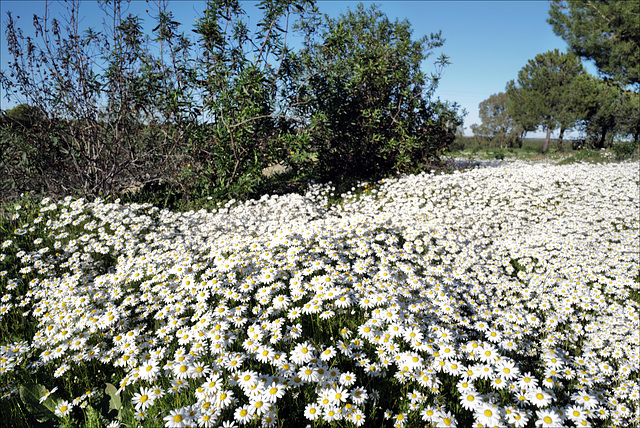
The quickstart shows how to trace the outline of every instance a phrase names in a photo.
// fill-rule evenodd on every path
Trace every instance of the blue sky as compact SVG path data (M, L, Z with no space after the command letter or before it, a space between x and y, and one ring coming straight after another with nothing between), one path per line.
M517 73L527 62L538 54L555 49L566 51L566 43L555 35L547 22L549 2L544 0L531 1L386 1L376 2L390 19L408 19L414 31L414 39L441 30L446 43L423 63L423 70L428 74L434 71L433 61L442 52L449 56L452 64L445 69L436 94L440 99L456 102L468 112L464 122L466 136L471 134L470 124L479 123L478 104L493 94L504 91L507 81L517 78ZM41 15L44 10L44 1L19 1L1 0L0 5L2 10L1 67L6 70L9 57L5 41L6 11L12 11L14 18L19 15L18 26L23 29L25 35L33 35L32 18L34 13ZM169 2L169 7L184 32L190 32L197 16L204 10L205 1L174 0ZM88 0L81 3L82 26L100 29L103 16L95 1ZM335 18L350 8L354 9L359 2L322 0L317 2L320 12ZM129 12L140 15L148 25L147 30L152 29L153 19L144 10L153 11L153 6L142 0L132 0ZM253 24L259 19L260 15L255 2L242 2ZM50 16L58 16L67 10L62 1L50 1ZM9 108L17 102L8 103L2 94L2 109ZM588 72L597 74L595 67L585 61ZM544 133L529 133L527 137L542 137Z

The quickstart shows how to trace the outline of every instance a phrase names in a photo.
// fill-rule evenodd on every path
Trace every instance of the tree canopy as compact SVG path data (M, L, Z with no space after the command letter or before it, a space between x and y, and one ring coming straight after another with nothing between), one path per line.
M23 126L30 126L40 120L43 120L45 117L44 113L36 107L23 103L17 105L11 109L4 111L4 117L0 120L4 123L5 122L22 125Z
M582 100L584 107L584 114L582 122L582 131L584 132L586 141L589 147L600 149L610 147L616 137L623 139L631 138L637 142L640 126L640 120L639 116L640 106L639 94L631 91L627 91L615 85L592 76L588 76L588 80L582 93Z
M554 33L564 39L575 54L586 59L593 60L600 72L624 85L640 83L640 21L638 13L638 1L576 0L552 0L548 22L552 25Z
M501 92L490 96L490 97L479 104L479 116L481 121L480 125L471 125L472 132L477 136L491 140L503 147L504 145L509 146L517 145L524 131L523 127L509 115L507 107L509 98L505 92Z
M508 109L509 114L528 131L534 131L541 127L547 132L543 151L548 149L551 131L560 128L561 136L565 130L569 129L581 118L583 105L580 99L580 93L584 85L584 77L586 72L578 57L570 53L564 54L557 49L538 55L519 71L517 82L511 81L507 83L507 94L509 98Z

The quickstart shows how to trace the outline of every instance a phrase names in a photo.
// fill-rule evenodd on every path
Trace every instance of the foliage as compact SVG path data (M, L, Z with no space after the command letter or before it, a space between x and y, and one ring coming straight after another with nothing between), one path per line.
M594 61L600 72L614 79L623 85L630 84L638 85L640 81L640 21L638 17L638 4L634 1L578 0L552 0L548 21L553 27L554 33L564 39L570 48L576 55Z
M482 137L488 139L501 147L520 147L522 143L522 139L524 132L524 128L511 117L509 115L507 107L508 101L508 96L504 91L490 96L490 97L479 104L479 116L481 120L481 125L473 124L471 128L475 136Z
M560 128L561 140L564 131L571 128L582 116L584 106L581 101L581 94L585 89L585 83L588 79L578 57L572 54L560 53L557 49L538 55L519 71L517 82L511 81L507 83L508 109L509 115L522 125L526 131L533 131L541 127L547 131L544 150L548 149L552 129Z
M260 183L262 170L271 164L287 160L292 153L304 151L307 139L296 127L303 119L290 114L295 104L294 99L298 88L295 84L300 64L295 53L286 43L287 27L282 28L282 20L289 22L290 16L314 5L308 1L285 1L263 0L258 6L265 13L257 25L257 31L252 35L248 28L248 17L238 1L209 1L203 15L197 22L194 31L201 36L197 45L201 50L195 69L198 92L202 100L201 114L208 120L193 137L189 147L189 162L180 181L186 195L196 198L222 193L237 197L251 191Z
M618 102L617 119L616 123L619 136L623 138L631 138L636 144L640 143L640 93L632 91L623 90L620 98Z
M617 160L623 160L633 158L637 158L640 151L640 146L637 140L632 140L628 141L615 141L612 145L611 150L615 155Z
M587 108L585 117L582 128L585 134L586 140L586 145L591 148L600 149L610 146L616 133L621 93L620 89L617 87L595 78L590 78L591 87L584 99Z
M430 99L444 65L448 63L443 54L437 63L439 68L429 79L420 71L420 63L444 42L439 33L412 43L409 23L391 23L374 8L341 17L337 28L327 19L321 42L313 41L318 13L312 1L262 1L259 6L263 13L254 32L249 31L249 19L237 0L210 0L195 27L195 42L182 33L164 1L159 1L152 36L144 36L141 17L123 13L124 0L101 2L102 9L113 26L79 33L80 1L69 2L67 22L35 16L36 39L25 38L10 13L6 39L13 58L9 71L0 73L0 83L10 97L22 96L28 102L4 116L24 117L30 109L42 116L28 126L17 127L3 120L0 142L3 149L0 191L8 197L30 190L58 198L68 194L87 196L119 195L132 199L151 195L153 201L171 207L210 199L243 198L269 186L261 172L276 163L289 165L296 177L336 178L380 176L396 171L408 171L439 162L439 156L452 140L461 120L456 105ZM300 15L297 26L306 35L306 47L300 54L287 45L288 24L296 14Z
M8 124L14 126L30 127L45 119L45 117L41 111L36 107L25 104L20 104L4 112L0 118L0 124L3 125Z
M448 151L453 152L458 152L464 150L467 146L465 141L465 137L461 135L456 135L454 142L451 143L448 148Z
M407 20L391 22L375 5L366 10L360 3L355 11L349 11L337 19L328 18L308 20L299 27L305 35L305 48L301 54L304 64L305 91L299 110L309 116L312 144L319 155L319 171L323 176L368 178L389 171L405 171L430 162L437 162L439 154L453 141L455 131L462 122L455 105L432 100L431 96L437 84L441 68L448 64L447 56L441 55L437 63L440 69L428 79L420 69L420 64L445 42L439 32L412 42L410 25Z
M586 140L564 140L561 145L558 139L551 139L547 152L543 154L544 139L525 138L520 148L512 148L502 149L488 146L484 140L479 137L472 136L468 137L459 137L446 155L457 157L466 157L472 155L476 160L499 158L516 160L545 159L552 161L560 159L561 164L567 164L581 161L599 163L607 163L617 160L629 159L635 156L633 152L637 146L630 140L615 139L610 149L602 150L590 149ZM457 151L452 149L457 146ZM622 153L631 153L626 155Z
M47 115L38 128L21 129L3 134L3 146L26 146L20 152L27 156L20 169L8 155L3 157L3 168L17 168L17 177L40 177L39 182L19 180L19 185L3 183L3 194L12 188L13 194L35 188L52 195L75 193L86 195L105 195L144 187L163 188L175 198L213 192L208 186L226 192L234 185L246 183L276 157L281 158L302 139L292 138L291 125L284 121L274 124L277 82L291 78L293 71L289 52L282 41L283 30L277 25L298 3L262 2L266 15L255 38L249 39L240 19L232 27L226 26L230 11L241 17L244 12L233 2L209 2L203 18L195 27L205 54L192 58L192 44L186 36L178 33L179 24L166 9L166 2L159 2L153 40L143 35L140 17L122 13L123 1L102 3L103 10L115 27L100 32L90 29L82 35L78 33L79 2L70 2L67 24L37 16L33 23L42 44L23 38L10 13L6 37L15 61L10 64L11 72L1 73L1 84L12 95L19 93L36 109ZM260 44L258 59L251 64L243 51L249 41ZM275 71L267 62L268 56L280 58L280 67ZM35 159L28 155L47 152L54 154ZM220 28L232 28L226 38L221 36ZM153 55L152 42L159 46L159 53Z
M184 37L163 34L158 37L166 44L161 45L160 58L154 57L146 46L149 37L143 37L140 19L130 15L124 16L121 1L100 3L104 13L114 26L99 32L89 28L84 34L79 34L80 2L69 2L65 23L50 17L47 12L42 16L34 16L35 39L23 37L10 12L6 32L9 51L13 58L9 72L1 72L0 83L10 96L20 95L45 116L38 126L16 132L7 138L22 142L33 153L51 152L50 161L32 161L41 177L36 188L55 195L74 193L89 195L107 194L159 179L174 168L177 157L167 157L167 153L174 153L185 133L170 125L183 119L180 107L186 95L179 90L184 87L184 77L181 72L188 43ZM171 46L169 64L160 59L168 46ZM162 33L167 23L160 22L155 31Z
M626 140L631 139L637 142L640 125L638 93L623 90L609 81L605 81L591 76L586 76L584 89L581 97L584 108L584 115L580 127L585 137L585 146L596 149L610 148L615 139Z
M48 396L40 403L40 399L48 392L44 386L35 384L20 385L20 397L27 410L37 421L41 423L49 421L49 420L54 421L57 419L54 413L55 405L52 398Z

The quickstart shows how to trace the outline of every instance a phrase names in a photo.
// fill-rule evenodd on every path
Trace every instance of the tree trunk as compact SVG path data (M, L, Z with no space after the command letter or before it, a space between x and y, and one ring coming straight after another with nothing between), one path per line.
M596 149L602 149L605 147L606 139L606 138L608 131L607 127L604 127L601 134L598 142L597 143Z
M566 129L562 128L561 127L559 137L559 141L558 143L560 148L560 150L563 142L563 137L565 130Z
M547 129L545 141L543 147L543 153L546 153L548 150L549 145L550 141L551 131L551 127L547 125Z

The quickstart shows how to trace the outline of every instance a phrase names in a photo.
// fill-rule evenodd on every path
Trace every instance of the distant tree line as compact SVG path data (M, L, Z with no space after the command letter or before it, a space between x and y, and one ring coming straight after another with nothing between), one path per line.
M442 54L432 75L425 75L419 67L445 41L439 32L413 41L408 21L391 21L374 5L366 9L361 5L336 19L320 15L313 0L262 0L257 6L262 12L255 31L248 29L248 17L237 0L209 0L193 30L195 40L183 32L164 1L158 1L153 34L144 34L141 18L125 12L126 1L100 1L106 27L79 31L79 1L67 2L67 22L34 15L35 38L24 37L11 12L7 14L6 41L13 61L0 74L0 85L10 99L24 100L19 106L2 113L0 127L0 192L4 198L30 189L52 195L79 194L89 196L117 194L132 187L150 187L174 200L197 200L207 197L238 197L259 187L264 179L260 171L272 164L285 163L317 180L366 180L396 171L407 172L442 163L440 158L463 121L457 105L432 98L442 69L449 61ZM304 47L296 52L287 42L287 36L293 29L304 36Z
M506 91L493 95L479 104L481 124L471 126L474 135L503 146L518 146L526 132L541 130L546 133L543 151L547 151L552 131L558 130L561 144L566 131L576 129L582 133L586 147L598 149L611 147L616 140L630 142L637 147L640 135L640 97L638 93L640 82L640 22L637 18L637 6L634 2L582 1L552 1L549 21L555 33L567 42L571 51L565 54L556 50L537 55L520 70L517 79L507 83ZM579 58L593 59L601 74L600 78L588 75Z

